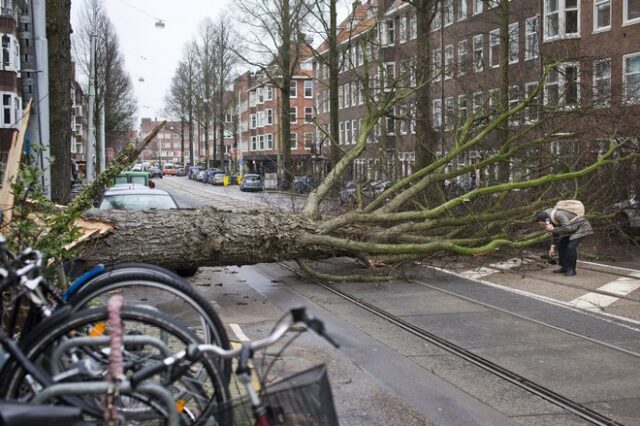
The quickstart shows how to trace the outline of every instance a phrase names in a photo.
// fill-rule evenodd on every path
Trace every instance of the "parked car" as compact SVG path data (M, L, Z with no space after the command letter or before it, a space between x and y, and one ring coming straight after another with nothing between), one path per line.
M122 210L130 210L134 211L138 210L161 209L175 209L179 207L173 198L168 192L158 189L153 189L137 186L132 188L125 188L121 187L115 188L111 188L104 192L100 202L98 208L102 210L109 210L113 209Z
M189 179L194 180L195 180L198 172L202 170L202 167L198 166L190 166L188 171L188 175Z
M176 172L176 168L171 164L167 164L163 167L162 174L166 176L168 175L175 176Z
M292 188L293 192L298 193L308 193L315 189L317 185L315 181L312 177L304 175L306 176L295 176L292 184Z
M240 190L244 192L245 191L263 191L263 184L261 176L257 174L245 174L240 185Z
M186 176L188 172L187 171L185 168L181 167L176 169L176 176Z
M136 172L132 171L120 172L111 182L111 185L124 184L129 184L134 183L143 186L149 186L150 180L150 174L147 172L138 171Z
M211 179L211 183L214 185L224 185L224 180L226 176L224 173L216 172Z
M143 164L139 163L137 164L136 164L132 167L131 171L138 172L142 172L144 169Z
M161 178L163 177L162 170L158 167L151 167L149 170L149 174L151 178L155 178L157 177Z
M204 179L206 172L205 170L199 170L195 175L194 180L201 182L204 182Z
M214 176L216 173L220 173L223 172L219 169L215 168L210 168L205 171L205 175L203 179L203 182L207 183L212 184L212 180Z

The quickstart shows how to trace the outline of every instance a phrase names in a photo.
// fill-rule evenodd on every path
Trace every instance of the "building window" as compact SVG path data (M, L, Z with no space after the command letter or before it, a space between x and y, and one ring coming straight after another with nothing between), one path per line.
M640 53L635 53L633 54L623 56L623 78L624 98L627 103L640 103Z
M623 0L624 4L623 5L623 23L626 24L640 23L640 0Z
M344 142L344 124L343 122L339 122L339 143L341 146Z
M465 74L466 64L466 58L468 50L468 42L466 39L458 42L458 55L457 72L459 76L463 76Z
M351 143L353 144L357 143L358 129L358 121L356 120L352 120L351 133Z
M348 120L346 120L344 126L345 135L344 142L346 144L350 144L351 132L351 122Z
M515 22L509 25L509 64L517 63L519 60L519 22Z
M433 78L437 80L440 80L442 76L441 63L442 58L441 55L441 49L433 49L432 54L432 68Z
M338 107L339 109L343 109L344 107L344 86L339 86L338 89Z
M290 135L290 146L292 150L298 149L297 148L297 133L293 132L291 132Z
M538 95L532 98L525 110L525 123L535 123L538 119ZM534 92L538 85L538 82L532 82L525 85L526 94L527 98Z
M385 30L386 28L385 35L385 45L391 45L395 44L395 24L394 20L388 20L387 22L386 20Z
M473 14L475 15L481 13L483 9L483 0L472 0L473 2Z
M544 4L545 40L557 38L570 37L574 37L579 35L579 4L578 0L544 0Z
M252 151L256 151L257 149L257 138L254 136L252 136L251 139L251 149Z
M266 124L271 125L273 124L273 111L272 109L268 109L267 111L266 109Z
M350 83L346 83L343 87L344 87L344 107L347 108L350 106L351 102L351 87Z
M391 63L386 63L384 68L385 76L384 81L385 87L385 91L389 91L393 88L395 81L395 63L393 62L389 62Z
M407 127L408 121L407 123L407 118L405 115L405 110L403 107L399 107L398 113L399 113L400 120L399 127L399 134L402 135L406 135L407 133Z
M518 86L513 86L509 88L508 97L508 106L509 110L513 110L517 106L520 101L520 90ZM512 114L509 118L509 126L518 126L520 123L521 113Z
M264 135L259 135L258 138L258 148L259 150L263 150L265 149L264 142Z
M305 132L304 135L304 148L308 150L311 150L313 146L313 133L311 132Z
M483 35L481 34L473 37L473 68L474 72L479 72L483 71Z
M435 31L439 30L442 26L442 18L441 13L442 9L441 7L442 5L440 1L436 1L435 4L436 9L434 14L433 15L431 23L431 31Z
M599 31L606 30L610 29L611 25L611 0L594 0L594 31Z
M296 98L297 96L297 80L296 82L295 80L290 82L290 98Z
M495 29L489 32L489 65L494 68L500 67L500 51L501 53L500 44L500 29Z
M453 0L445 0L444 13L444 25L447 26L453 24L454 20Z
M442 100L440 99L435 99L432 103L432 117L433 125L434 127L438 127L442 126Z
M415 14L410 15L409 24L409 30L410 40L413 40L417 38L417 18Z
M538 16L527 18L525 26L525 60L533 59L538 57L539 53L538 30Z
M458 98L458 111L457 120L460 126L464 125L468 117L468 103L466 95L459 95Z
M304 120L305 123L312 123L313 121L313 108L311 107L305 107L305 111Z
M447 97L444 101L444 125L447 130L453 129L455 124L455 118L454 97Z
M290 107L289 115L290 123L295 124L297 120L297 107Z
M407 19L406 15L401 17L400 16L399 27L399 43L401 44L406 42L407 37Z
M483 91L473 92L473 106L472 104L473 109L473 113L477 120L482 113L483 107Z
M453 77L454 73L454 45L449 45L445 47L444 55L445 54L444 61L445 59L445 68L444 72L445 74L445 79L449 79Z
M577 64L560 64L557 68L550 71L545 86L545 104L553 106L562 104L570 107L577 106L579 99L579 68Z
M394 135L395 133L395 117L394 119L395 112L395 108L394 108L390 115L385 116L385 123L386 131L387 135Z
M467 18L467 1L469 0L458 0L457 16L458 22Z
M311 80L305 80L304 83L304 97L307 98L313 98L313 81Z
M611 101L611 60L610 58L599 60L594 62L593 75L593 102L597 105L609 105Z
M267 149L272 150L273 148L273 136L272 134L268 134L266 135L265 136Z
M251 114L250 117L250 129L255 129L257 126L257 119L256 114Z

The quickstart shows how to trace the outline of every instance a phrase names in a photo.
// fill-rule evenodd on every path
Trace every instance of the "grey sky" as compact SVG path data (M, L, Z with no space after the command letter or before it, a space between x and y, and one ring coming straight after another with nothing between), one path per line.
M161 117L165 96L178 63L181 58L184 45L195 37L200 23L205 17L215 18L228 7L229 1L223 0L106 0L105 4L107 13L115 27L119 38L121 49L124 55L126 68L130 75L135 89L139 107L138 112L140 117ZM83 0L72 0L72 25L77 28ZM162 29L155 28L155 24L158 19L162 19L166 26ZM138 81L141 77L145 82Z

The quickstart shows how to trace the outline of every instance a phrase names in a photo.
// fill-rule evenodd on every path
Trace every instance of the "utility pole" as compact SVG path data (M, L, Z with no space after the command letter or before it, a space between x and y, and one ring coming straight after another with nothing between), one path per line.
M106 105L104 101L104 96L103 98L102 107L100 110L100 118L99 122L100 130L98 142L99 148L99 160L100 164L99 171L100 173L104 171L106 167L106 158L105 135L105 109Z
M49 117L48 49L48 45L46 35L46 9L45 0L33 0L32 7L33 30L35 45L35 66L36 70L35 75L36 81L34 97L35 98L33 114L29 124L30 130L31 143L34 147L37 145L43 147L42 152L38 153L37 163L43 173L41 182L46 192L47 197L51 199L50 140Z
M89 75L88 124L88 138L86 154L87 158L86 163L86 183L91 183L95 179L94 170L94 158L95 132L94 125L95 89L95 62L96 40L96 36L93 32L90 36L90 52Z

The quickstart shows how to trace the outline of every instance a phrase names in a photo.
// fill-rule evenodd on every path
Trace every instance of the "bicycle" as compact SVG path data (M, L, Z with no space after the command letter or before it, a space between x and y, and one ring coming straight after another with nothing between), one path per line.
M196 329L205 343L214 343L226 348L231 346L224 326L212 305L187 282L176 274L158 266L139 263L126 263L108 267L97 265L76 279L62 295L45 280L40 283L46 294L39 294L40 299L53 298L57 305L71 305L74 312L89 306L103 305L110 295L121 292L128 300L139 299L143 303L150 292L156 300L162 300L165 306L170 306L174 316L182 319ZM19 279L23 276L38 275L42 265L42 256L39 252L27 249L16 256L6 248L4 239L0 234L0 259L2 264L13 270L20 270L20 274L12 276L8 275L6 279ZM46 311L36 314L39 310L30 310L22 330L27 333L44 316L51 314ZM10 334L15 336L16 326L20 310L21 298L15 298L13 305L12 315L8 328ZM230 363L220 360L220 369L226 377L230 377Z
M1 291L11 286L18 286L21 290L18 295L27 297L35 309L29 309L29 316L36 311L48 318L21 335L22 357L6 348L11 356L0 371L0 387L5 398L26 400L44 388L57 382L71 380L95 380L100 377L106 364L106 358L100 347L105 345L109 338L99 336L105 333L106 310L98 309L74 311L70 306L56 311L44 295L43 287L53 296L58 294L38 272L42 258L36 251L26 250L21 256L20 269L2 269ZM131 348L127 353L128 371L131 372L166 356L178 347L201 342L186 326L149 308L132 307L123 309L122 315L129 331L138 334L125 336L125 343ZM171 375L164 380L165 385L171 384L173 395L179 395L185 412L202 410L210 401L223 401L227 399L226 391L227 375L219 372L220 360L209 358L190 368ZM71 336L85 336L84 347L68 345ZM89 414L95 415L95 404L83 404L83 410ZM25 360L32 361L39 368L33 371L25 367ZM148 348L154 348L155 352L150 352ZM3 347L7 344L4 338ZM148 399L142 402L148 404Z
M295 324L303 324L334 346L339 347L326 333L322 321L311 317L306 313L306 307L292 309L280 319L268 337L258 340L244 343L237 349L225 349L212 344L190 345L185 349L167 358L161 363L141 369L131 376L130 383L135 386L166 370L170 366L182 363L186 360L196 360L208 353L227 359L237 359L235 374L238 380L244 386L245 395L221 404L211 404L200 416L201 424L211 424L206 422L212 420L219 424L266 426L287 425L299 425L338 426L338 421L326 367L321 365L293 375L273 384L267 385L264 380L268 372L263 375L258 393L252 384L250 363L256 351L270 347L280 340Z

